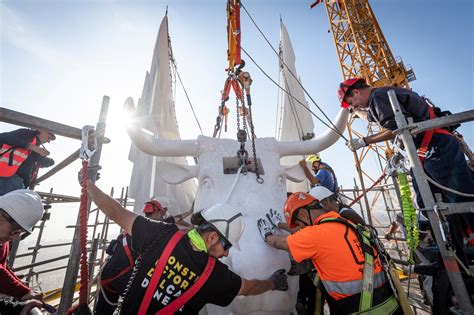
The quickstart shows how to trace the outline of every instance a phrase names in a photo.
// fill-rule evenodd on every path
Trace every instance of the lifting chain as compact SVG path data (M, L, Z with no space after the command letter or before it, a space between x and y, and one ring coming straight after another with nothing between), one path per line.
M245 92L247 96L248 104L248 115L251 134L252 147L254 163L255 167L256 179L257 182L261 184L265 181L264 180L260 175L258 165L258 161L256 151L256 146L255 141L256 137L255 132L253 121L252 110L252 104L250 96L250 94L247 88L246 87ZM242 94L242 98L243 100L243 96Z
M237 139L240 144L240 148L237 152L238 161L240 166L242 166L242 172L245 176L248 172L247 166L248 162L248 153L245 149L245 143L247 139L247 133L245 130L246 122L244 114L242 118L243 120L244 129L241 129L240 118L240 110L239 105L240 101L238 93L236 93L236 109L237 131ZM239 84L237 80L234 84ZM243 102L242 104L243 108L244 106Z

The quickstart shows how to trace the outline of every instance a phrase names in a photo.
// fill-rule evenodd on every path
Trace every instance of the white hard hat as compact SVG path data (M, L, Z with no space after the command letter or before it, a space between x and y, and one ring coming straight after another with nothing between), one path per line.
M8 193L0 197L0 208L4 211L20 226L27 232L31 233L34 226L41 218L44 210L40 196L34 191L26 189L19 189Z
M323 186L318 185L318 186L313 187L309 192L309 194L318 200L321 201L333 195L334 193L330 191L330 190Z
M213 206L208 209L201 212L202 217L209 223L228 241L232 244L232 246L238 250L240 250L238 243L244 228L244 224L242 218L242 214L236 209L228 204L217 204Z
M156 200L160 203L163 208L167 208L167 209L171 208L171 203L169 199L165 197L161 196L160 196L153 198Z

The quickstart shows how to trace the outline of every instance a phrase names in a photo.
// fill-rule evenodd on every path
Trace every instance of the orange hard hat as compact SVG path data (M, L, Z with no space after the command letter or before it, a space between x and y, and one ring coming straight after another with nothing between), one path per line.
M366 83L365 79L361 78L350 78L340 83L338 90L338 98L341 103L341 107L346 108L348 108L350 105L343 101L346 95L346 94L351 87L358 82L362 81L360 82Z
M291 229L297 227L298 225L294 223L294 217L295 213L298 209L307 207L314 203L319 201L307 193L301 192L297 192L290 195L287 200L284 206L284 215L286 220L288 224Z

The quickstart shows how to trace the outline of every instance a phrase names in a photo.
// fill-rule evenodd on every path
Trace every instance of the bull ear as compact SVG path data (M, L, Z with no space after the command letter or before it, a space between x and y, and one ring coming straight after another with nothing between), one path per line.
M197 177L199 168L197 165L189 166L190 165L172 163L165 161L158 161L157 164L157 171L159 175L166 183L171 184L178 184L190 179Z
M286 165L282 165L285 174L287 179L294 182L301 182L305 180L306 176L302 167L298 164L290 166Z

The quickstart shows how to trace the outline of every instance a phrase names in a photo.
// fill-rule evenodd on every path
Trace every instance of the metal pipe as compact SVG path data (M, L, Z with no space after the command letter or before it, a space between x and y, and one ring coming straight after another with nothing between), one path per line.
M415 128L410 128L412 134L416 134L435 128L440 128L458 124L465 122L472 121L474 120L474 110L470 110L458 113L447 116L440 117L412 124Z
M81 253L80 242L80 228L76 227L71 248L70 256L63 285L63 292L58 311L59 314L65 314L71 305L73 301L74 290L78 275L80 257ZM90 160L90 166L95 166L99 164L104 136L106 124L106 120L110 98L107 96L103 96L102 104L98 122L96 126L96 133L98 145L97 150ZM87 207L87 211L90 211L91 201L89 198ZM78 210L77 225L79 225L80 214Z
M47 179L66 167L78 159L79 155L80 149L78 149L50 170L40 177L36 179L36 181L32 184L36 185L41 182Z

